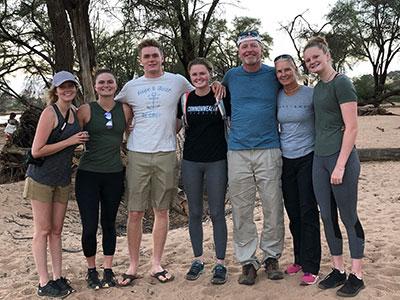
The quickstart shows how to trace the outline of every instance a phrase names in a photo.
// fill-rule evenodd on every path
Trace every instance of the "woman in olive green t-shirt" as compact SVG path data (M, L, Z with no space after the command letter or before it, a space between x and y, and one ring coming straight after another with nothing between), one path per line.
M357 187L360 170L360 165L355 146L357 131L357 96L350 80L345 75L339 74L334 70L331 64L331 57L328 46L324 38L315 37L306 44L304 52L304 60L309 71L319 75L320 80L315 87L313 96L315 115L316 136L313 166L313 184L316 197L324 224L325 234L332 257L333 269L318 285L321 289L333 288L343 285L337 292L337 296L351 297L357 295L359 291L365 287L362 278L362 259L364 255L364 232L357 214ZM338 211L348 234L350 252L352 260L351 272L347 278L342 255L343 241L338 222Z

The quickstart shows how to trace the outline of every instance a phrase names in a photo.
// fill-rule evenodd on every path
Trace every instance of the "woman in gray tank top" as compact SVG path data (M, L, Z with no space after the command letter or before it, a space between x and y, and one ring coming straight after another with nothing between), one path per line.
M86 141L87 137L80 129L72 103L76 95L78 83L73 74L65 71L60 71L54 75L52 85L47 94L51 104L43 110L38 123L31 151L34 158L45 158L41 166L30 164L27 171L24 192L24 197L31 200L33 214L34 228L32 247L33 254L39 278L39 283L37 292L38 296L63 297L74 291L67 279L61 276L62 260L61 234L70 191L71 165L73 152L76 145ZM47 266L47 240L51 256L53 278L50 280Z

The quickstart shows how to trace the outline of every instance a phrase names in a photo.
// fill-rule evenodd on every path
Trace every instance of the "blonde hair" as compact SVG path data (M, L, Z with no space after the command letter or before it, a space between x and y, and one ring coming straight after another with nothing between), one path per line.
M292 56L285 54L286 55L281 55L274 59L274 61L275 65L278 61L284 61L289 62L289 63L294 70L294 74L297 82L302 81L304 81L303 82L308 80L308 76L300 73L300 71L295 62Z
M50 105L56 103L58 100L58 96L56 94L56 87L52 85L45 93L45 98L47 105Z
M325 54L330 53L330 50L327 42L325 38L321 36L314 36L309 40L304 48L303 52L307 49L312 47L316 47L322 50Z

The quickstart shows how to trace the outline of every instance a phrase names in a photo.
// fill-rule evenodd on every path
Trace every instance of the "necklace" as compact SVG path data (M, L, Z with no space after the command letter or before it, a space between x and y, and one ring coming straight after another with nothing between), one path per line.
M287 96L291 96L291 95L295 94L300 87L300 85L298 84L293 88L284 88L284 91Z

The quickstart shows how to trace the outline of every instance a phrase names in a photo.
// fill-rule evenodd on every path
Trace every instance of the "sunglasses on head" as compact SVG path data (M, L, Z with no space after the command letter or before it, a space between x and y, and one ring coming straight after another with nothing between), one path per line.
M239 34L239 38L247 37L248 36L255 37L259 37L259 35L258 31L254 30L250 31L246 31Z
M104 116L107 121L105 125L107 129L112 129L113 125L112 119L112 115L111 112L106 112L105 111Z
M283 54L278 56L274 59L274 63L275 62L282 59L285 60L290 60L294 62L294 60L292 56L288 54Z

